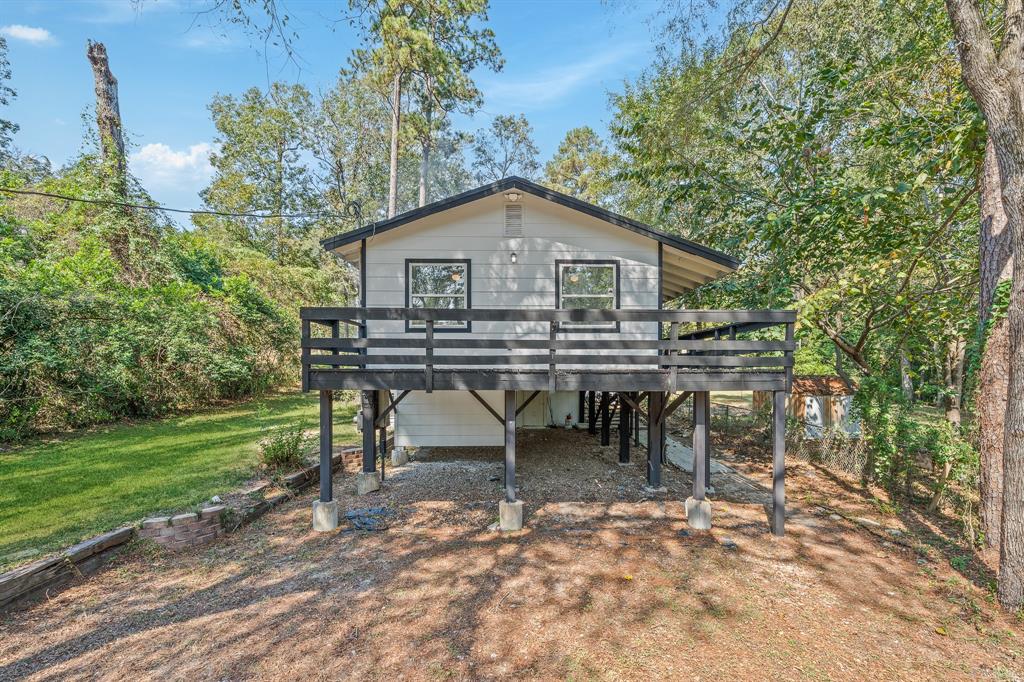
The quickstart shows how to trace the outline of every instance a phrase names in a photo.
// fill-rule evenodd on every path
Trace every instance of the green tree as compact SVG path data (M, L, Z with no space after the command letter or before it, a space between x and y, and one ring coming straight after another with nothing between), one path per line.
M475 29L470 22L486 19L487 0L428 0L422 3L403 0L350 0L351 7L366 19L363 28L365 46L353 52L350 62L357 73L365 74L386 97L391 111L391 126L389 167L388 216L393 216L398 211L399 177L399 159L401 152L403 97L411 77L419 80L417 95L422 113L417 126L423 154L421 166L421 200L426 201L430 151L435 132L434 125L435 114L447 112L460 106L472 107L479 102L480 96L468 73L481 63L500 69L500 57L490 29Z
M604 143L592 128L585 126L569 130L554 155L544 167L544 182L554 189L592 203L610 207L616 205L614 174L617 162Z
M207 227L218 225L243 243L279 260L308 259L308 251L303 242L310 232L311 221L299 214L320 212L322 204L305 157L311 150L310 138L314 109L311 96L303 86L274 83L266 94L255 88L249 89L239 98L229 95L216 95L209 108L218 133L216 138L217 150L210 157L216 173L210 184L201 194L206 204L218 210L237 213L266 212L279 216L272 219L240 218L200 221Z
M539 171L539 164L537 160L539 152L532 138L532 128L524 114L517 115L499 115L494 118L490 126L479 130L474 139L472 150L473 156L472 167L476 180L480 184L496 181L511 175L517 175L530 179Z
M15 90L6 84L11 80L12 72L7 55L8 49L6 39L0 36L0 107L7 107L16 96ZM18 125L8 120L0 118L0 161L6 161L11 156L12 135L18 131Z

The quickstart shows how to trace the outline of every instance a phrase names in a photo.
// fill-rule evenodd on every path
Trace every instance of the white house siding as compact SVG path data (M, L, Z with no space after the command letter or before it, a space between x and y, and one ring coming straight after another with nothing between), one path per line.
M658 242L529 194L519 200L524 206L524 237L510 238L503 237L504 196L496 195L422 219L366 240L367 305L373 307L405 307L406 259L471 259L471 304L473 308L555 308L555 261L559 259L614 259L619 261L620 309L658 309ZM399 407L396 429L396 445L502 445L502 426L467 392L411 393ZM578 397L573 391L555 396L539 395L516 422L525 427L550 424L552 413L560 426L568 413L577 421ZM547 323L474 323L470 338L548 338ZM617 338L656 338L657 323L623 323ZM368 325L369 337L406 335L404 322L376 321ZM500 392L486 391L481 393L500 414L504 408ZM609 333L577 333L573 338L598 338ZM436 332L449 338L466 332ZM511 252L517 253L517 264L511 263Z

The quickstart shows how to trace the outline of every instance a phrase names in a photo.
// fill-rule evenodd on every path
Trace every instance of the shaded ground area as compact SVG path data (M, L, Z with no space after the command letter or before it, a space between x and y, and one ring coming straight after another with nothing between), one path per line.
M616 447L602 448L586 433L545 430L521 433L518 471L527 510L527 530L506 536L490 530L500 495L500 450L432 450L402 469L389 470L383 493L356 499L352 478L339 478L335 490L346 509L386 506L395 511L385 531L359 532L346 525L333 534L310 531L310 494L199 553L166 555L141 547L107 570L51 599L0 617L0 678L349 679L663 679L667 678L792 679L1019 679L1024 661L1020 626L996 612L986 594L905 531L889 535L885 518L874 533L846 517L874 515L870 504L845 482L803 463L792 463L788 486L794 509L785 539L770 537L757 486L716 480L713 532L687 533L682 506L690 478L670 466L664 474L670 492L653 499L643 491L643 449L629 466L616 465ZM746 453L743 472L766 484L767 453ZM717 454L731 464L726 443Z
M0 570L28 561L101 532L163 512L176 512L227 491L250 477L257 462L258 441L275 427L297 424L316 426L317 397L297 392L266 397L189 415L108 425L58 438L49 438L0 452ZM337 408L336 441L353 443L357 436L350 420L355 406L348 403Z

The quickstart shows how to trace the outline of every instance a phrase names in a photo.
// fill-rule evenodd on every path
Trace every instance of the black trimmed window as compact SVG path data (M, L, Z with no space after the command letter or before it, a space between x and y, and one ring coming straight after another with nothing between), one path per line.
M619 260L573 260L556 260L556 307L560 309L598 309L609 310L620 309ZM606 322L562 322L559 328L575 331L619 331L619 321Z
M454 310L471 308L471 263L469 259L406 259L406 308L433 308ZM470 321L459 321L450 320L435 322L435 331L469 331L472 327ZM425 328L425 321L406 321L406 331Z

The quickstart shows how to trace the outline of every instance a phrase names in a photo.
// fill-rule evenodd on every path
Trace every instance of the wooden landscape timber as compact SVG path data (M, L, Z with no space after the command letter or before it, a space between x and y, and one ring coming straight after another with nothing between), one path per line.
M630 462L630 437L639 442L639 418L647 420L647 484L653 492L661 491L667 420L688 398L694 400L693 495L686 503L692 527L710 527L710 502L704 498L710 483L709 392L723 390L765 391L773 393L773 499L769 525L774 535L784 534L785 503L784 486L785 401L792 385L795 312L784 310L461 309L322 307L302 309L302 387L321 393L321 481L330 481L332 391L347 389L362 390L363 466L361 492L379 489L380 473L376 471L375 431L387 427L386 417L410 391L468 391L505 431L505 494L501 518L502 530L517 529L516 522L505 519L506 505L515 505L521 526L521 503L515 497L515 419L541 391L580 391L580 422L587 411L587 430L609 446L613 411L619 414L619 462ZM652 322L658 325L657 339L621 338L617 330L575 339L571 323ZM434 332L450 321L491 324L487 339L464 330L438 338ZM366 336L367 321L402 322L406 331L386 336ZM478 394L480 390L504 391L504 415ZM782 326L782 339L754 339L737 337ZM333 490L324 482L318 505L333 505ZM341 336L342 326L358 329L358 336ZM400 394L388 407L380 407L393 390ZM531 391L523 404L518 404L517 391ZM694 331L695 324L719 325ZM412 327L409 322L422 322L422 328Z

